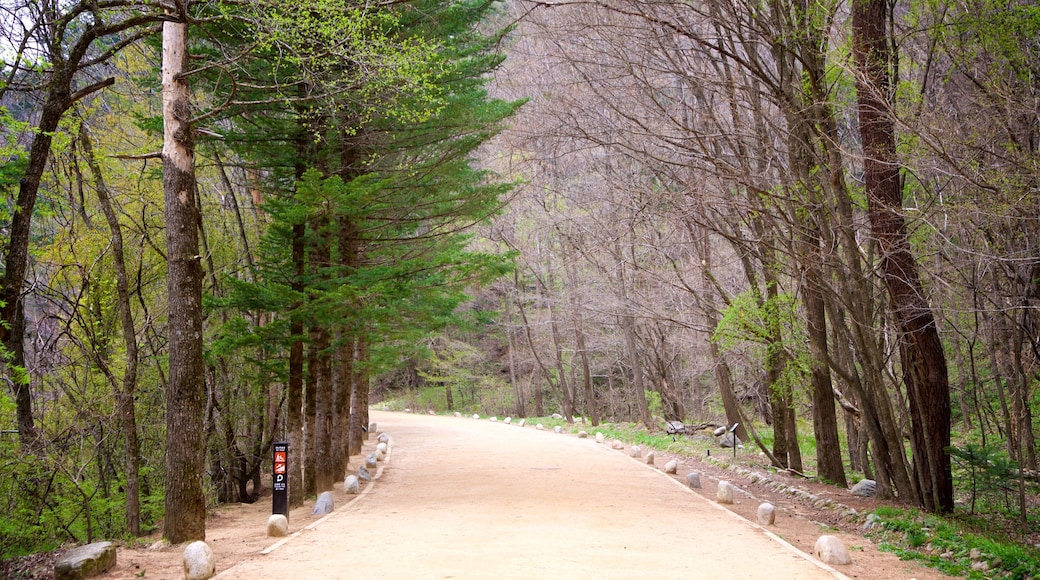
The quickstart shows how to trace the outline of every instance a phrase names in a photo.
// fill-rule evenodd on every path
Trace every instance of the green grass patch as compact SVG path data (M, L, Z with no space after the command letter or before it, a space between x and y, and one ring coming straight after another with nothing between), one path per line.
M957 519L924 514L916 510L880 507L874 512L881 520L880 530L869 534L879 542L879 548L899 555L901 559L919 561L946 574L974 579L990 578L1023 579L1040 577L1040 551L1028 548L1008 538L1000 538L978 534ZM977 569L984 564L986 569Z

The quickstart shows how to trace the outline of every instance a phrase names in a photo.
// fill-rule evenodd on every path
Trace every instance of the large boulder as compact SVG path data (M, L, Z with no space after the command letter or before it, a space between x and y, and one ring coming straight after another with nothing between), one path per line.
M97 542L71 549L58 558L54 567L54 580L78 580L102 574L112 568L116 562L116 546L111 542Z
M863 479L855 484L850 491L852 495L860 497L874 497L876 494L876 481L869 479Z
M187 546L183 554L184 580L206 580L214 576L216 571L216 559L210 547L204 541L196 541Z
M719 438L719 445L724 448L732 448L735 446L739 446L743 443L733 433L727 432Z

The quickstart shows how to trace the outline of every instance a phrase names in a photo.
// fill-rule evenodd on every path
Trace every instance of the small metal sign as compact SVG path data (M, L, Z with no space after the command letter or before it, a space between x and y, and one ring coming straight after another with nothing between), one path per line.
M288 517L289 513L288 506L289 502L288 459L289 444L286 442L277 442L273 444L273 487L272 514L281 514Z

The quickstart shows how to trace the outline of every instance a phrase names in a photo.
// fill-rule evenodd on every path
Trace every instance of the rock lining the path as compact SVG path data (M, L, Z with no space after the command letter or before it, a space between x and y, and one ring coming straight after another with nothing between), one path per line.
M718 483L717 492L717 503L729 505L734 503L734 487L730 482L723 480Z
M267 524L267 536L272 537L283 537L288 535L288 520L286 516L282 514L274 514L269 517Z
M769 526L775 523L776 508L770 502L765 502L760 504L757 510L757 516L759 524L765 526Z
M320 494L317 499L313 508L312 515L326 515L334 511L334 499L332 493L328 491L325 491Z
M824 535L817 540L814 546L814 552L817 558L823 562L830 565L846 565L851 564L852 560L849 552L845 545L837 537L830 535Z
M197 541L188 545L185 549L183 555L184 580L206 580L210 578L215 574L216 568L216 559L210 547L204 541Z
M362 466L358 468L358 479L361 481L372 481L373 478L368 468Z

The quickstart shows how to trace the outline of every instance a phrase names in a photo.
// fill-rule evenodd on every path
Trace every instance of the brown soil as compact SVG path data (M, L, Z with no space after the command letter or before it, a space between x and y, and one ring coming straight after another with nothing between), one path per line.
M759 485L716 464L680 456L677 476L660 471L671 457L658 453L653 466L589 439L486 421L394 413L373 413L373 420L392 437L392 454L380 468L380 476L357 497L334 491L338 509L322 519L311 515L312 500L290 513L290 537L283 541L265 536L271 506L269 496L256 504L221 507L207 521L207 540L217 557L220 579L287 576L296 579L365 576L379 578L510 577L569 577L625 578L653 576L767 578L801 578L820 577L941 579L944 575L880 550L860 532L861 521L841 509L822 509ZM156 540L152 547L120 548L116 568L102 578L182 578L181 546L164 546ZM878 501L854 497L843 490L781 474L769 474L772 480L781 480L864 513L874 508ZM836 568L825 567L808 555L821 534L837 535L850 549L854 563ZM722 509L714 500L719 479L727 479L739 489L735 504ZM765 500L777 506L776 523L766 529L755 523L757 506ZM691 491L685 484L686 473L701 472L703 488Z

